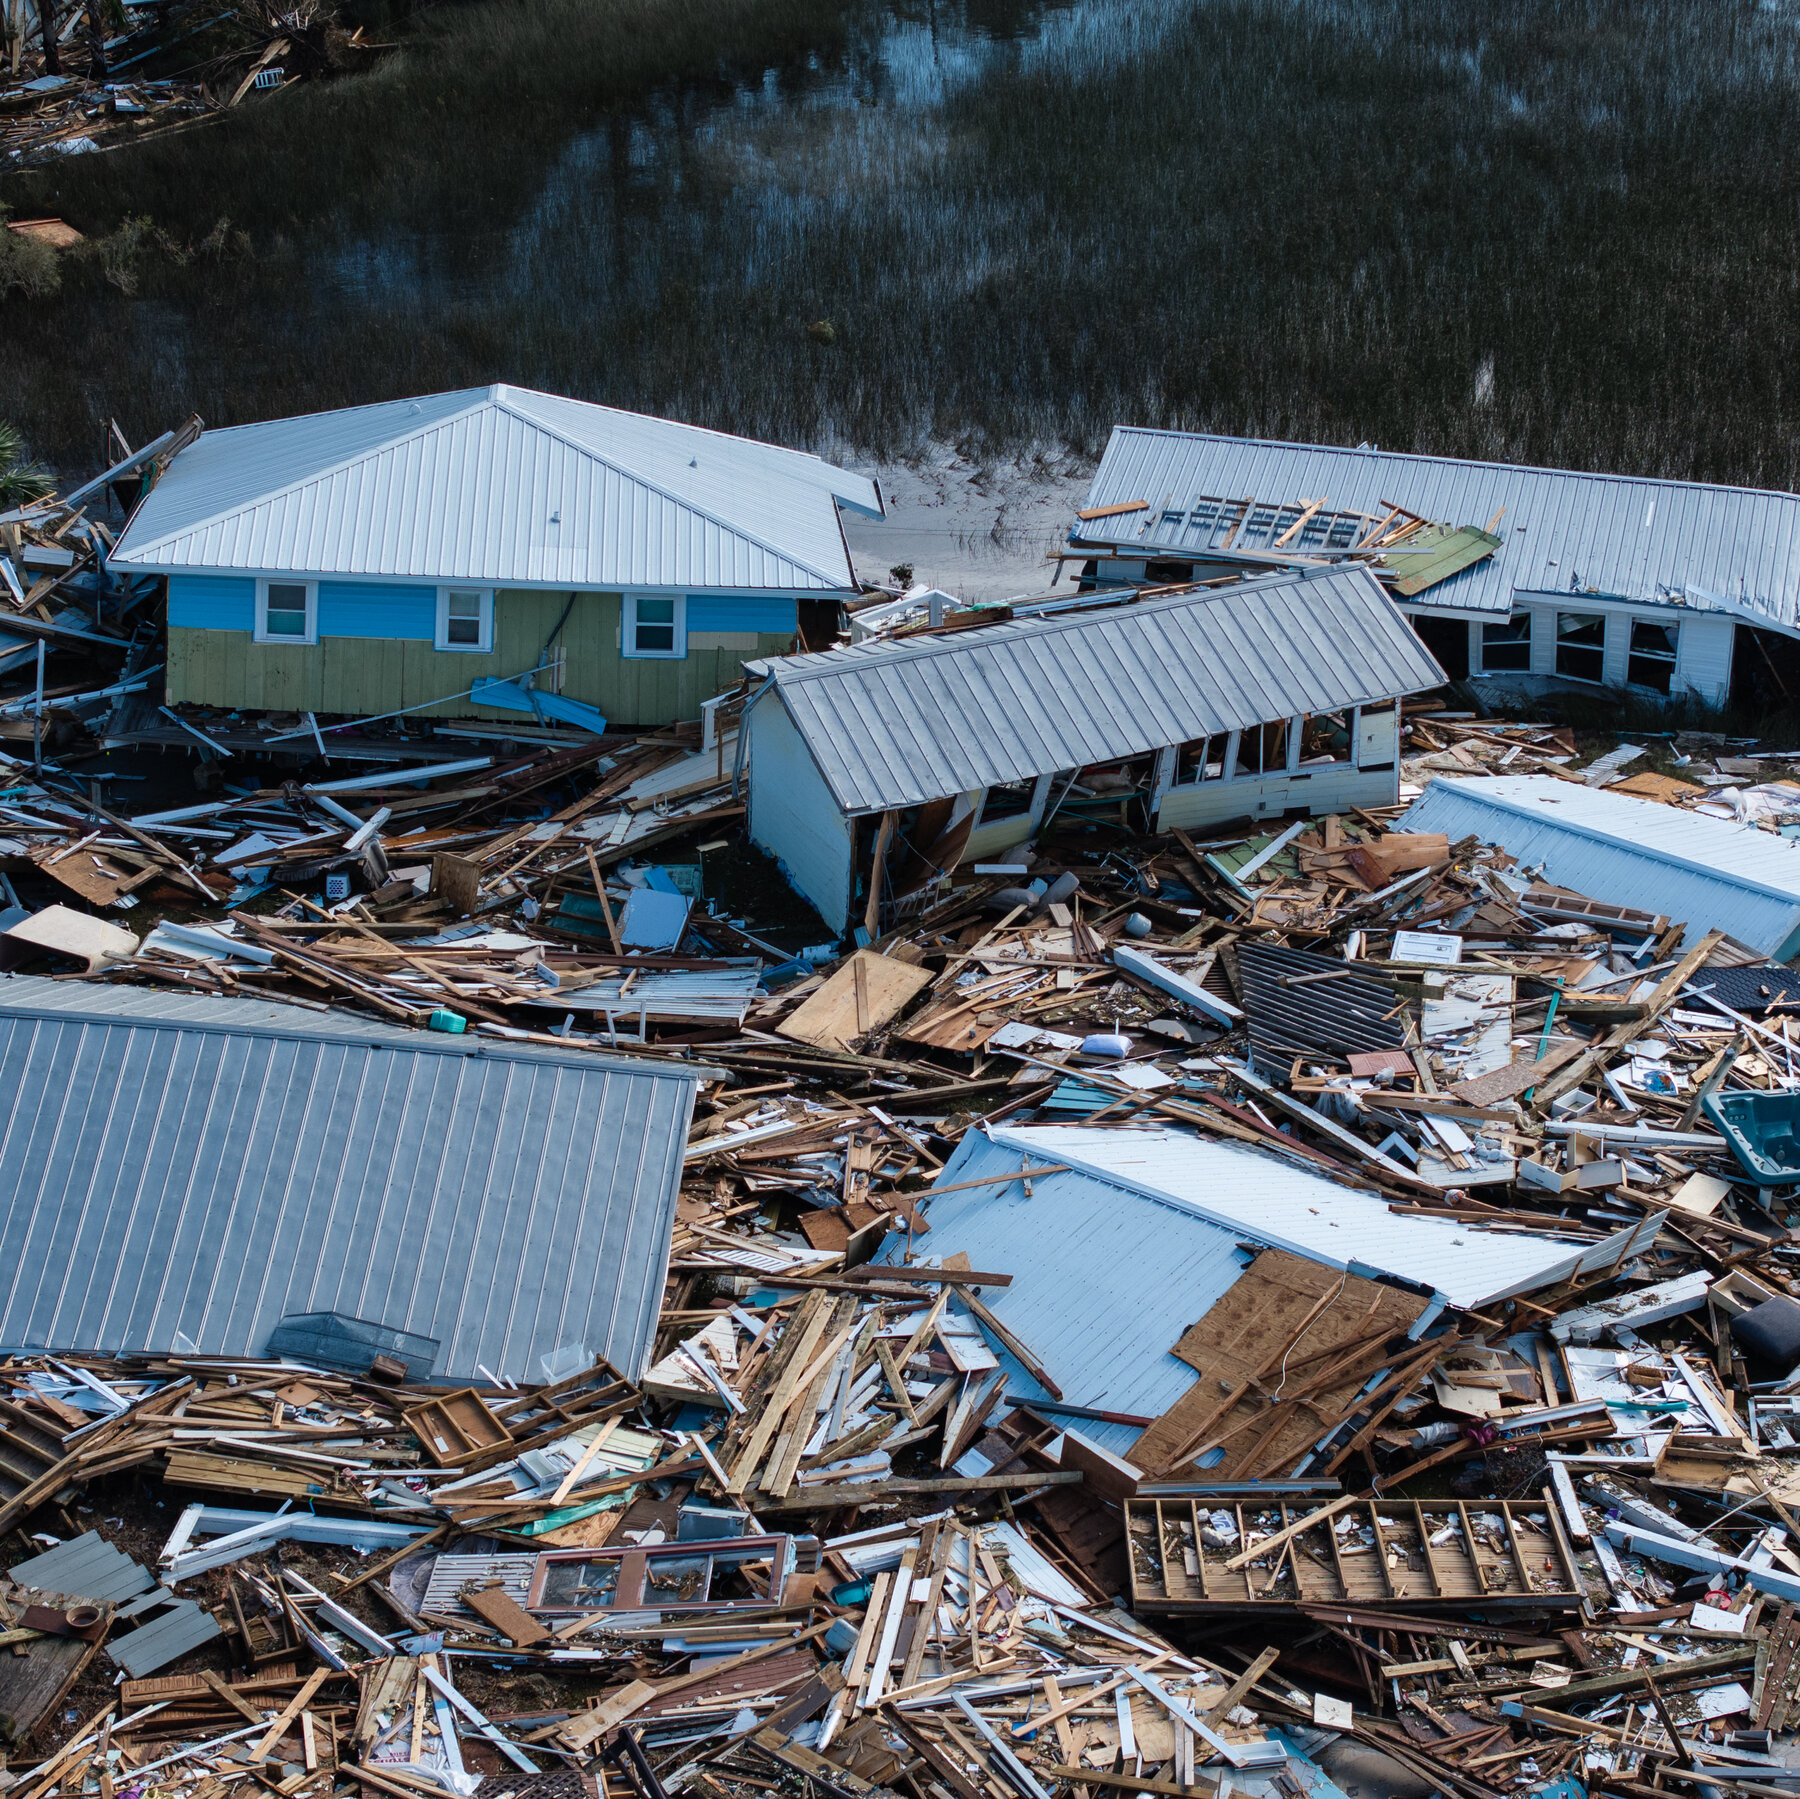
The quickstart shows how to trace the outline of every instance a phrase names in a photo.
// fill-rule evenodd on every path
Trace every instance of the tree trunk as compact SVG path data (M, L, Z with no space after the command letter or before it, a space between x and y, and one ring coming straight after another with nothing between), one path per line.
M37 0L43 49L44 72L50 75L62 74L57 37L57 16L55 0Z

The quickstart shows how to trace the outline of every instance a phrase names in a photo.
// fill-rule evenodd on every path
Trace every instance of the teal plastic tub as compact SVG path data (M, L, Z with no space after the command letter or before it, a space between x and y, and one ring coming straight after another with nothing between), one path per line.
M1800 1183L1800 1093L1774 1092L1725 1092L1707 1096L1702 1103L1704 1113L1724 1135L1738 1163L1750 1180L1763 1187Z

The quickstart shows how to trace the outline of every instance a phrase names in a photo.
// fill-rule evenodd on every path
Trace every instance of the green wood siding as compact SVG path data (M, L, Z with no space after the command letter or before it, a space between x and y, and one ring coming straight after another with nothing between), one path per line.
M788 652L792 635L693 633L683 660L623 659L618 651L623 598L610 593L569 593L503 590L495 596L495 647L491 654L439 651L426 642L334 636L314 646L256 644L248 633L170 627L167 684L169 700L235 708L369 715L420 706L422 716L519 719L521 715L447 698L480 678L516 679L534 666L560 619L565 663L562 689L569 697L594 705L619 725L655 725L698 717L701 702L740 680L743 661Z

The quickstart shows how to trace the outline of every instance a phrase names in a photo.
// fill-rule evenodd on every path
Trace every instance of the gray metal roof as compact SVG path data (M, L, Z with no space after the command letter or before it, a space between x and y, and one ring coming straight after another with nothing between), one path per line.
M1132 755L1273 719L1383 700L1438 685L1445 677L1372 573L1359 568L1274 578L1084 612L1014 620L950 635L868 643L762 663L839 803L849 813L886 809Z
M268 1006L69 983L0 982L0 1343L11 1348L168 1352L180 1332L203 1355L257 1355L284 1315L330 1310L439 1340L437 1378L541 1380L545 1353L578 1342L633 1376L645 1367L658 1314L696 1071L421 1032L384 1032L298 1012L299 1023L223 1015L236 1005L266 1015Z
M1715 927L1780 962L1800 950L1800 843L1750 825L1544 776L1446 778L1436 776L1395 827L1401 831L1445 832L1453 841L1472 834L1502 846L1527 865L1543 865L1547 880L1602 902L1655 910L1688 925L1688 942Z
M1326 500L1325 512L1361 511L1377 518L1396 505L1440 523L1485 527L1499 513L1500 550L1407 603L1474 611L1506 612L1516 591L1589 591L1637 599L1678 598L1690 606L1741 613L1794 629L1800 596L1800 494L1327 446L1116 427L1089 490L1086 508L1146 502L1147 511L1073 525L1072 539L1118 543L1157 554L1197 554L1218 546L1225 532L1207 499ZM1304 535L1288 546L1299 554L1315 546Z

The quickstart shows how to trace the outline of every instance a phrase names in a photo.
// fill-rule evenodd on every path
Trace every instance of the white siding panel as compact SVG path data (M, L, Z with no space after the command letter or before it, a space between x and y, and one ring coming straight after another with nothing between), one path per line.
M747 713L749 820L751 840L776 858L789 882L814 906L829 929L841 933L848 927L851 893L853 826L839 809L778 693L771 693Z

